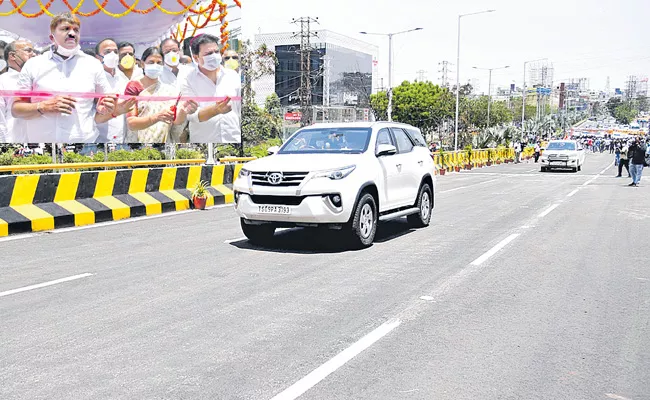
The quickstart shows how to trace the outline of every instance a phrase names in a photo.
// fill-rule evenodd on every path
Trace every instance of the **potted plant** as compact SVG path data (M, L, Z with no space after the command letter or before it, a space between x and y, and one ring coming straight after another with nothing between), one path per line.
M446 153L441 147L438 154L439 154L440 159L440 171L439 169L440 175L445 175L446 171L446 162L445 164L446 158Z
M204 210L206 206L207 198L209 194L207 189L209 185L207 181L199 181L195 186L192 192L192 199L195 210L196 209Z
M495 158L495 153L493 149L488 149L487 152L487 166L492 166L493 162Z
M467 158L466 168L467 170L471 170L472 168L472 155L473 149L471 144L467 144L469 145L465 146L465 150Z

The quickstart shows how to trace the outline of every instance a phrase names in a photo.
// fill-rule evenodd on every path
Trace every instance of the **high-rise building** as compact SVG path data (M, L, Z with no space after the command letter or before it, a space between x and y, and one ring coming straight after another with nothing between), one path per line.
M377 46L326 30L319 30L312 33L310 40L310 70L312 106L344 106L367 107L369 103L369 96L378 85L376 60L378 52ZM301 84L300 36L292 33L255 34L255 47L264 44L275 53L278 60L274 75L263 77L252 84L256 93L255 102L262 105L266 97L274 92L279 96L283 107L296 106L300 105L299 89Z

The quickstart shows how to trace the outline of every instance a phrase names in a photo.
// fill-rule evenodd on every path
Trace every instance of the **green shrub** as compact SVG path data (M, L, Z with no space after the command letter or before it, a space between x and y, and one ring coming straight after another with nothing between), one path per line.
M63 158L63 162L66 163L86 163L93 162L93 158L79 154L71 152L65 152ZM103 160L103 154L102 156L102 162Z
M203 153L199 151L188 149L178 149L176 152L176 159L203 159L204 157Z

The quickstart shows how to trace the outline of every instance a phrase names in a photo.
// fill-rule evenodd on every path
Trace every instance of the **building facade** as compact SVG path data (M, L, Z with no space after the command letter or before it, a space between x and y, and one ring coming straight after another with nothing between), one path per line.
M326 30L314 31L311 38L310 65L309 77L311 82L312 105L327 107L368 107L370 95L377 86L377 72L376 61L378 50L376 46ZM279 96L282 106L288 108L300 106L299 90L301 85L301 68L300 37L292 33L255 34L255 47L264 44L271 50L275 52L278 60L273 76L266 76L252 83L253 89L256 93L255 102L262 106L267 96L275 92Z

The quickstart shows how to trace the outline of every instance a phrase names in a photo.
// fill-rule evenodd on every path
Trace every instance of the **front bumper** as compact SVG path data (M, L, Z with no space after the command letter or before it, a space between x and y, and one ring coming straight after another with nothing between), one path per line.
M545 167L555 169L553 168L562 169L571 169L575 168L579 165L578 163L578 159L541 159L541 164Z
M235 209L239 216L249 221L268 222L275 222L299 225L344 224L350 219L352 205L349 199L342 198L342 206L336 207L329 195L309 195L292 198L283 204L281 196L268 196L276 199L271 202L264 201L265 196L256 196L241 192L235 192Z

